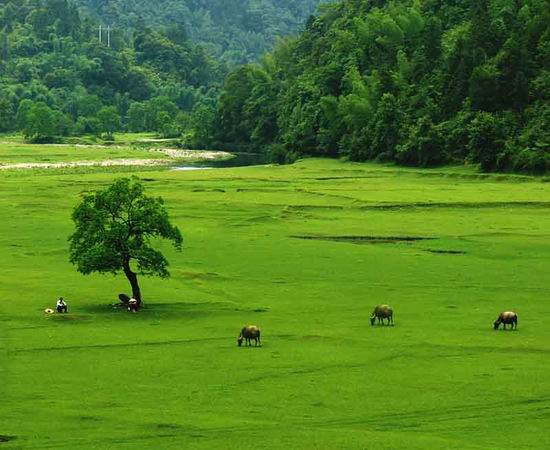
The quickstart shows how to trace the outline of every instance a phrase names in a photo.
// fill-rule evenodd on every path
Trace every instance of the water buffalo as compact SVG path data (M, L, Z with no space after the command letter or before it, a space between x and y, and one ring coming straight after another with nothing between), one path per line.
M127 295L123 293L122 293L118 295L119 301L120 299L121 304L126 305L127 305L131 298Z
M242 328L237 340L239 348L242 344L244 339L249 346L251 346L251 341L254 340L255 342L255 346L261 345L260 334L261 336L261 330L257 326L253 325L249 325Z
M390 322L393 327L393 309L388 305L379 305L375 307L375 308L370 318L371 325L374 325L375 320L378 319L378 324L382 323L384 326L384 319L388 319L388 326Z
M494 323L494 330L498 329L501 323L503 324L504 329L506 329L506 324L511 324L511 329L513 329L515 324L515 328L517 329L518 318L516 313L511 311L507 311L505 312L501 312L498 317L496 321Z

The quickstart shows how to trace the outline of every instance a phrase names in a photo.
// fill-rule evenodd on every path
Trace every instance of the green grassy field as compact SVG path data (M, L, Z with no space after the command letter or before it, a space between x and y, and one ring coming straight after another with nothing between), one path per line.
M70 215L82 192L107 186L117 174L40 172L0 173L0 341L0 414L0 449L543 449L550 448L550 326L550 183L529 177L477 175L472 168L417 170L309 159L291 166L253 167L195 172L151 171L142 174L150 194L163 196L173 218L184 234L184 251L180 254L161 244L171 264L171 280L141 279L146 308L136 315L109 306L129 287L123 277L79 275L68 262L68 236L72 230ZM242 325L254 323L263 329L263 348L237 348L236 337ZM395 308L395 327L371 327L368 318L374 305L387 302ZM492 331L492 324L500 311L513 308L519 315L518 331ZM62 295L69 301L70 315L46 316L42 311Z
M124 159L128 158L145 159L161 159L165 157L162 153L156 152L151 152L144 149L133 149L125 145L112 144L113 146L90 145L38 144L31 144L19 141L5 141L0 143L0 163L6 164L15 163L56 163L80 161L94 161Z

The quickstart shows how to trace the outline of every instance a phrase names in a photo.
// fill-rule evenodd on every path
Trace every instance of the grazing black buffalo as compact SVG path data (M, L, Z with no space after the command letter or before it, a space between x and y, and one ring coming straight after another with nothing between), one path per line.
M247 345L251 347L251 341L254 340L255 342L255 346L261 345L260 334L261 336L261 330L257 326L253 325L249 325L242 328L237 340L239 348L241 346L244 339Z
M131 298L127 295L123 293L122 293L117 296L122 304L127 305Z
M517 328L518 318L516 313L511 311L506 311L500 313L497 319L494 323L494 330L498 329L501 323L503 324L504 329L506 329L506 324L511 324L511 329Z
M379 305L375 307L375 308L370 318L371 325L374 325L375 320L378 319L378 324L382 323L384 326L384 319L387 319L387 324L393 326L393 309L388 305Z

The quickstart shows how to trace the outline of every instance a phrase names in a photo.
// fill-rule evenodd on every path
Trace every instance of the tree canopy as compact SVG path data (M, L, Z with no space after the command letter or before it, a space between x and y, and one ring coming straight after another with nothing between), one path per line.
M22 131L28 139L39 142L50 141L64 136L105 133L110 137L114 131L156 132L165 137L178 137L185 133L194 116L200 117L207 108L213 108L229 66L257 59L262 52L273 45L277 37L296 33L320 0L237 0L233 2L192 0L133 1L57 0L11 0L0 4L0 132ZM118 114L120 120L107 120L105 107ZM23 102L27 103L19 115L19 110ZM26 113L30 110L37 111L38 115ZM22 120L14 120L16 113Z
M127 33L140 30L145 26L155 29L160 28L171 27L171 35L177 34L186 37L207 49L213 56L227 64L232 65L255 61L266 51L272 48L278 37L294 35L301 31L305 22L322 0L159 0L153 2L146 0L135 0L130 2L125 0L75 0L82 12L107 25L113 24Z
M178 228L171 223L162 198L156 198L145 195L143 185L137 177L117 179L109 188L84 195L82 202L75 207L72 216L75 226L75 231L70 237L70 260L77 268L79 272L86 275L94 272L115 274L122 271L128 279L132 288L133 297L141 303L142 297L137 278L137 274L164 277L169 277L168 262L161 252L153 247L155 239L166 239L171 241L176 249L181 250L182 236Z
M181 137L184 145L194 148L214 148L266 152L276 161L287 162L304 155L344 157L354 160L390 161L405 165L430 166L452 163L477 163L483 170L546 173L550 168L550 11L547 0L390 0L344 0L320 6L318 16L310 16L300 37L284 39L257 63L231 68L236 62L252 60L276 36L298 28L284 24L304 19L319 1L240 0L233 2L194 0L164 0L160 3L80 0L78 5L102 23L116 22L108 39L103 28L100 40L98 22L80 15L76 6L66 0L13 0L0 3L0 132L22 131L28 139L44 143L63 136L105 133L109 138L115 131L154 131L165 137Z
M136 131L156 131L161 133L168 128L165 122L159 124L158 115L166 112L169 122L168 129L181 131L193 109L203 104L213 104L227 69L204 48L193 43L178 25L153 30L143 27L127 36L120 27L109 31L103 30L100 37L97 23L81 17L75 5L65 0L12 0L8 2L0 2L0 132L21 131L31 140L42 142L59 136L108 133L131 128ZM131 121L129 111L142 109L144 120L138 123Z
M407 165L430 166L449 163L479 163L485 171L517 171L543 173L550 169L550 14L548 0L472 0L434 1L394 0L385 2L370 0L345 0L323 7L322 14L309 20L305 32L296 39L283 42L260 62L236 69L227 77L217 105L211 109L210 131L200 130L201 141L195 145L269 152L278 161L290 160L299 155L342 156L358 161L369 160L392 161Z

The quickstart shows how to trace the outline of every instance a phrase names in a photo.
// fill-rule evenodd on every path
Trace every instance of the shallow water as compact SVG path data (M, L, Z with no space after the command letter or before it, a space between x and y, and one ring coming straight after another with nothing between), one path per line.
M182 166L175 166L173 170L197 170L219 168L240 167L258 165L267 164L268 162L266 155L255 153L233 153L234 157L223 160L218 160L204 161L193 163L188 163Z
M176 166L178 167L174 167L173 170L182 171L186 171L205 170L211 169L214 167L207 167L189 166Z

